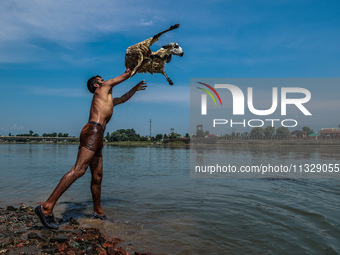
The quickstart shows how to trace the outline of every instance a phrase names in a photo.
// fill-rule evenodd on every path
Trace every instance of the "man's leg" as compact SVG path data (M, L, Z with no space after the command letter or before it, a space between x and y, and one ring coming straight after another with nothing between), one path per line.
M101 184L103 176L103 172L102 155L98 156L96 155L93 159L90 165L91 172L92 176L91 183L91 189L93 201L94 213L98 214L99 215L104 215L103 210L101 204Z
M73 182L85 174L86 171L94 156L95 152L87 149L84 147L80 147L78 153L76 162L72 169L63 176L55 189L48 199L43 203L42 208L43 213L47 216L52 214L53 209L57 201L64 192L70 187Z

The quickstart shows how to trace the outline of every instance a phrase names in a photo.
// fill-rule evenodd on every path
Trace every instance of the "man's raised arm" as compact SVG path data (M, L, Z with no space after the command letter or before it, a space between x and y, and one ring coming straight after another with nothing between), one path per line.
M111 88L117 85L122 82L131 77L131 70L129 69L127 69L124 73L112 79L106 80L108 81L103 82L102 86L109 87Z
M123 103L130 99L137 91L143 90L147 87L145 82L144 80L140 82L135 86L128 92L123 95L123 96L118 98L114 98L113 103L114 107L115 106L119 104Z

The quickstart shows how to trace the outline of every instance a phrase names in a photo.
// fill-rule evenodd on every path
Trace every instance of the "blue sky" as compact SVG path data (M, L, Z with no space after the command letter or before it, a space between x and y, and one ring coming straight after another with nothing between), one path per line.
M115 108L113 117L107 127L107 133L122 128L133 128L142 135L149 135L149 120L152 119L152 134L165 133L174 128L177 133L185 134L190 128L189 105L189 94L190 78L221 77L247 78L268 77L339 77L340 63L340 1L213 1L140 1L86 0L79 1L13 0L2 0L0 4L0 90L0 135L27 133L30 129L38 133L62 132L77 136L87 120L92 97L86 87L87 79L99 73L104 79L112 78L124 72L124 57L126 48L155 34L178 22L182 27L163 36L151 49L155 50L170 42L178 42L185 52L182 58L175 56L165 69L175 85L170 87L161 74L137 74L114 89L114 96L122 95L142 79L146 80L148 87L146 91L139 92L128 102ZM314 93L333 96L333 100L329 107L338 107L340 87L328 89L324 88L313 88ZM327 108L327 99L322 107Z

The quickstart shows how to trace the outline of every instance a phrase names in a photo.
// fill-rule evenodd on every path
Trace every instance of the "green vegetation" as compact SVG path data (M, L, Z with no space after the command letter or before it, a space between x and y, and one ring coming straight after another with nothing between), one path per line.
M144 141L148 139L143 137L142 138L139 134L138 135L134 129L119 129L110 134L109 131L107 134L105 138L110 142L123 141Z
M63 133L59 132L58 135L55 131L54 133L45 133L41 136L44 137L69 137L69 134L67 133ZM19 134L15 136L21 136L36 137L40 137L38 133L34 133L31 129L29 132L29 134ZM8 136L12 136L12 135L10 132Z
M289 138L291 134L290 130L286 127L280 127L276 129L274 128L276 127L268 126L266 128L260 127L255 127L249 132L242 132L244 133L237 132L233 132L230 134L225 134L224 137L230 139L259 139L274 139L272 138L278 139ZM205 133L201 130L200 130L203 135ZM307 130L308 126L304 128ZM312 131L313 133L313 130L308 131Z
M210 134L209 131L204 131L201 129L200 129L196 131L196 138L202 138Z
M256 127L252 129L250 133L250 136L253 137L263 137L264 133L264 131L262 127Z
M157 134L155 138L157 142L158 141L159 141L163 139L163 135L161 134Z
M267 126L264 130L264 136L269 137L271 137L275 135L275 127L269 126Z
M253 128L250 133L250 137L257 138L263 138L263 137L267 138L275 136L281 138L287 138L289 137L291 132L289 130L287 127L280 127L275 130L275 127L269 126L265 127L267 128L257 127Z
M172 132L168 137L168 139L176 139L181 137L181 135L177 133Z
M171 139L176 139L181 137L181 135L177 133L173 132L169 134L158 134L154 137L151 137L141 136L133 129L119 129L110 134L109 131L107 134L105 138L106 138L108 142L112 143L113 145L124 146L138 146L142 145L148 146L152 144L155 145L162 145L163 140L168 140L169 143L169 139L171 144L173 144L174 143L180 145L186 144L182 141L171 141Z
M39 134L35 133L34 135L34 133L31 129L29 132L29 134L19 134L16 136L28 136L39 137Z
M310 135L314 133L314 131L308 127L307 126L303 126L305 127L302 127L302 131L304 131L308 134L306 135Z
M288 138L290 136L290 132L288 128L286 127L280 127L276 129L276 136L284 138Z
M109 131L107 134L105 138L106 138L108 142L112 142L131 141L160 141L163 139L174 139L179 138L182 136L180 134L172 132L172 133L168 135L167 134L161 135L163 134L157 134L156 137L151 137L142 136L136 133L137 132L133 129L119 129L110 134Z
M45 133L41 136L44 137L69 137L69 134L67 133L61 134L63 133L58 133L58 135L55 131L54 133Z

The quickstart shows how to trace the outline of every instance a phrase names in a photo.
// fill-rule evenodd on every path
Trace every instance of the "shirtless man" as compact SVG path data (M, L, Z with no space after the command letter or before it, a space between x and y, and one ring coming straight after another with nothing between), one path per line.
M121 97L117 98L112 98L112 88L127 79L131 76L131 70L127 69L123 74L115 78L105 81L99 76L95 76L89 79L87 85L90 92L94 94L90 111L89 122L83 128L80 135L80 144L76 162L72 169L63 176L55 189L48 199L42 204L35 208L36 213L45 227L51 229L59 229L52 213L54 207L57 201L64 192L70 187L72 183L85 174L86 170L90 166L92 176L91 183L91 191L93 200L94 210L92 216L103 220L106 219L101 204L101 184L103 173L102 156L103 138L106 125L110 120L113 113L113 107L129 100L138 90L145 90L146 86L144 80L140 82L129 91Z

